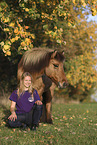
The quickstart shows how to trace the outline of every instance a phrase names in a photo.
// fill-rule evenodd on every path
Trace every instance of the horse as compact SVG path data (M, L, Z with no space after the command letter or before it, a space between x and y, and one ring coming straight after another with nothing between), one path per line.
M54 91L55 86L57 86L61 88L65 87L68 83L63 67L63 62L65 58L63 52L59 52L59 51L46 48L45 49L41 48L33 48L33 49L26 51L22 57L19 63L18 62L18 67L17 76L18 82L20 80L21 76L24 72L28 72L32 75L33 79L33 87L37 90L41 100L43 103L43 112L41 121L44 122L51 123L51 124L53 123L51 113L52 104L51 106L52 100L52 98Z

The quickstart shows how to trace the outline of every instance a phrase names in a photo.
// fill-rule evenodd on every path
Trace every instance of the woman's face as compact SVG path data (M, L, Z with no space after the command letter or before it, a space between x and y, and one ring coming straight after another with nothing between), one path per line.
M31 77L30 76L26 76L24 79L24 85L25 89L28 89L30 87L31 83Z

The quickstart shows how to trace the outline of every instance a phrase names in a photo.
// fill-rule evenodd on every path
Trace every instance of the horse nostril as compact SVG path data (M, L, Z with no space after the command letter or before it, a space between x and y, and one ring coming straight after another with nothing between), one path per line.
M58 86L58 88L62 89L60 88L66 88L68 85L69 84L65 82L61 84L59 81Z
M64 82L63 85L63 87L67 87L68 85L69 84Z
M66 83L63 83L63 87L65 88L66 87Z

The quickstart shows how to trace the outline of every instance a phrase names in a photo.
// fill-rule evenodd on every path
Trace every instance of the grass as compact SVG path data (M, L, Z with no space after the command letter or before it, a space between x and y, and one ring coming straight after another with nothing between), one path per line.
M40 123L40 125L36 132L30 131L31 130L22 131L18 128L14 129L9 128L6 126L6 122L5 120L10 113L9 110L9 105L5 106L6 105L1 105L0 108L0 123L1 121L0 130L0 141L2 145L13 145L11 144L18 145L41 145L39 144L46 145L97 145L97 105L96 103L92 103L90 104L53 104L52 107L52 111L53 125L48 124Z

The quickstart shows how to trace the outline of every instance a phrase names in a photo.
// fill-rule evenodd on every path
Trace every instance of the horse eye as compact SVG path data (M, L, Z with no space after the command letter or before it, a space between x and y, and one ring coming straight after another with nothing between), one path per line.
M56 66L56 69L59 65L53 64L55 68Z

